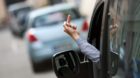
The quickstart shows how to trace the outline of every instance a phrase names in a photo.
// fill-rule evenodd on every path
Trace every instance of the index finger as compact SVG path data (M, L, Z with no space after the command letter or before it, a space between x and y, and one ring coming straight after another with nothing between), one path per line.
M69 24L71 20L71 16L69 14L67 17L67 23Z

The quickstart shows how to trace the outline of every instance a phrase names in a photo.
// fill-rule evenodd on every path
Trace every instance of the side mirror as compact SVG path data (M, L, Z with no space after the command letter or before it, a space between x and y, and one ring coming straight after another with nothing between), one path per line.
M79 67L80 63L78 55L73 51L67 51L65 52L58 53L54 55L53 56L53 61L52 59L53 66L55 73L58 78L73 78L77 73L78 75L79 69Z

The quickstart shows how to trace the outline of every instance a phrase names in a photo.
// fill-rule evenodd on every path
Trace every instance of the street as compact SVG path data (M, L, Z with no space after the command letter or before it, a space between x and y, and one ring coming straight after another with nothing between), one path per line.
M55 74L54 74L53 70L47 71L48 72L38 73L36 74L32 72L31 66L28 54L24 41L24 39L15 38L8 29L3 29L5 30L0 30L0 78L56 78Z

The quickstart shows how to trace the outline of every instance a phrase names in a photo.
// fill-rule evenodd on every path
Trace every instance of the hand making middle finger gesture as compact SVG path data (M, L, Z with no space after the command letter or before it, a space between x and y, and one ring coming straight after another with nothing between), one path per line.
M70 27L74 29L75 30L78 28L76 26L71 24L71 16L69 15L68 14L66 22L64 22L64 26Z

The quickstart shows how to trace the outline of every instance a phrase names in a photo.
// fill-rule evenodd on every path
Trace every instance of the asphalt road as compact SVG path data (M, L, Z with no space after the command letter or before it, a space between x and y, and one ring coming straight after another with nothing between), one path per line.
M23 39L21 39L13 37L8 29L3 29L5 30L0 30L0 78L56 78L55 74L54 74L53 70L48 71L36 74L32 72L31 66L29 58L25 44Z

